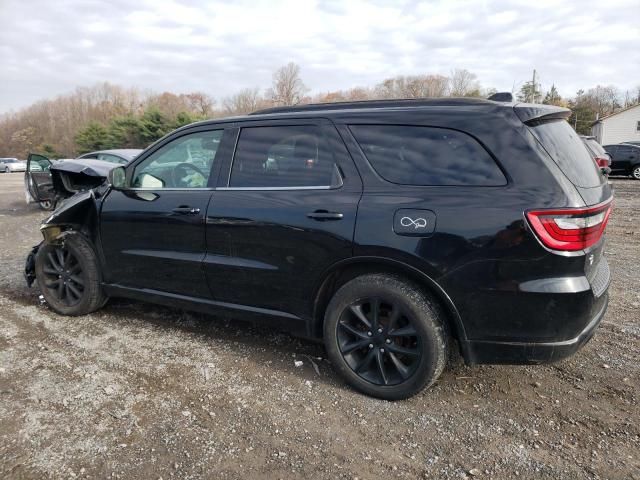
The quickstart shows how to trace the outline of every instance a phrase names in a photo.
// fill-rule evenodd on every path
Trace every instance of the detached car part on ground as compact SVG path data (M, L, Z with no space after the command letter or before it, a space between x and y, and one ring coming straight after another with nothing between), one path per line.
M556 107L470 99L358 102L273 109L244 117L203 122L181 128L152 145L127 166L113 168L99 186L83 190L103 175L52 167L53 189L68 198L41 226L44 240L28 257L25 271L29 285L36 280L51 309L66 315L82 315L98 309L113 295L273 324L296 334L324 341L332 365L352 386L367 394L391 400L405 398L434 383L444 368L451 349L457 349L468 364L496 363L529 364L557 361L575 352L590 339L607 309L610 274L604 251L604 232L612 207L612 190L577 135L566 122L570 111ZM79 184L82 190L68 197Z

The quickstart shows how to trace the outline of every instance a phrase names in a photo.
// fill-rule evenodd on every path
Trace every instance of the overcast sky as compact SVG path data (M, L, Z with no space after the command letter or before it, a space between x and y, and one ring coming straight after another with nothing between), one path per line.
M545 89L554 82L563 96L573 95L577 89L613 83L623 91L640 85L640 0L557 1L553 0L457 1L362 1L356 0L316 1L259 1L85 0L0 0L0 112L23 107L37 100L50 97L101 81L177 93L203 91L219 99L246 87L269 87L273 70L292 60L301 66L303 79L313 93L364 85L372 86L387 77L403 74L434 73L446 75L454 68L465 68L477 74L482 86L509 92L531 77L534 66Z

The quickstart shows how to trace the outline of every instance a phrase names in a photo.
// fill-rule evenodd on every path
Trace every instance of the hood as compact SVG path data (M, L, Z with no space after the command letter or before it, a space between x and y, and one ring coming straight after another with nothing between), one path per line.
M73 160L64 160L53 163L50 167L51 171L60 171L73 174L83 174L92 177L99 177L106 178L109 172L114 168L118 167L120 165L114 163L92 159L75 159Z
M77 160L65 160L53 163L50 168L53 189L58 196L66 198L79 192L86 191L100 186L105 183L109 172L120 165L108 162L92 159L79 159Z

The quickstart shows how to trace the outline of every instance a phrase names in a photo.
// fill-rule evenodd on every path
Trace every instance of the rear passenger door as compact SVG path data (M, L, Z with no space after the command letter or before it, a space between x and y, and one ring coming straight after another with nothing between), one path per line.
M207 254L204 261L204 268L213 298L236 306L249 306L302 317L310 317L313 304L312 294L319 285L320 277L330 266L352 255L352 244L357 209L362 190L361 180L334 126L328 121L253 122L242 123L237 132L236 148L231 164L222 170L219 183L208 209L206 223Z

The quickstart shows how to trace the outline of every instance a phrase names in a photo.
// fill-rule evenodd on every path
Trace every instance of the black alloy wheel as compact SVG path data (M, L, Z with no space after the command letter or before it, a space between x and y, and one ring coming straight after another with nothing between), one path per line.
M86 281L82 267L78 259L74 256L72 252L63 245L61 245L47 252L42 270L44 274L44 287L61 303L70 307L76 305L81 301L84 294Z
M374 297L358 300L345 308L338 322L337 338L340 351L345 361L358 376L376 385L396 385L408 379L415 371L422 355L422 346L419 335L410 316L402 310L402 306L389 300Z
M79 316L95 311L105 305L108 299L102 288L102 278L99 261L91 241L78 232L64 232L63 236L55 243L42 243L38 248L35 257L35 275L43 296L50 307L56 312L64 315Z
M325 347L330 361L337 372L351 385L363 393L387 400L396 400L408 398L434 383L445 367L449 351L449 336L446 321L446 315L438 303L423 288L407 279L392 274L373 273L357 276L337 289L326 308L323 330Z

